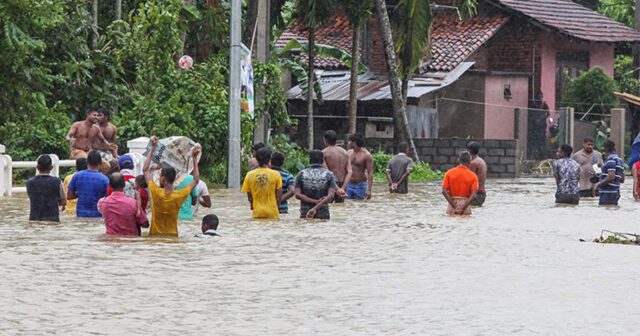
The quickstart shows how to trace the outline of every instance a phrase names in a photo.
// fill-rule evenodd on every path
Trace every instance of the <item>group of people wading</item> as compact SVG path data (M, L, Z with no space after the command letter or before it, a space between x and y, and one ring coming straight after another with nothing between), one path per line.
M347 135L347 150L337 145L337 133L330 129L324 133L324 150L312 150L309 155L310 166L299 173L295 179L286 171L282 169L284 162L284 153L272 152L261 144L254 147L254 156L249 163L250 171L246 176L241 191L247 193L248 202L254 218L278 219L280 214L288 213L288 200L293 197L300 200L300 218L330 219L329 203L342 203L346 199L358 201L367 200L372 197L373 177L373 158L370 152L364 148L364 137L358 133ZM446 173L442 184L443 194L449 205L447 214L471 214L470 205L482 206L486 197L484 187L488 165L479 155L479 143L471 142L468 146L468 151L460 154L458 166ZM390 193L408 194L408 179L413 170L413 160L407 155L409 149L407 143L399 143L398 152L388 163L385 172Z
M159 141L154 135L150 140L150 149L144 163L142 175L135 176L133 160L128 154L118 157L115 142L117 130L109 121L109 111L100 109L88 111L86 120L74 124L66 137L71 143L71 156L76 158L76 173L67 176L63 184L58 178L50 176L52 161L48 155L39 156L37 164L38 175L27 181L31 220L60 221L59 207L80 217L103 217L107 234L120 235L140 235L141 227L149 227L150 236L178 236L178 219L191 220L199 206L211 207L211 199L206 184L200 180L197 158L201 151L198 145L192 150L193 172L175 186L177 172L175 168L152 165L152 158ZM300 201L300 218L330 220L329 203L343 203L346 199L358 201L367 200L372 196L374 162L372 155L364 146L364 137L358 133L347 135L347 150L337 145L337 133L331 130L324 133L324 149L309 152L310 166L299 172L295 178L283 168L286 158L283 153L275 152L260 144L254 146L254 156L249 163L249 171L244 179L242 190L247 196L253 218L278 219L281 214L289 212L288 200L294 197ZM565 144L558 148L554 171L557 186L556 203L578 204L581 197L599 197L600 205L616 205L620 197L620 184L625 182L623 161L617 156L614 142L608 141L604 144L605 158L594 148L594 139L584 139L583 149L573 154L573 148ZM442 192L447 204L447 213L453 215L471 215L471 206L482 206L486 198L485 184L488 164L479 156L480 148L478 142L470 142L465 152L460 153L457 166L447 171L442 182ZM409 149L407 143L399 143L397 154L388 163L385 172L390 193L406 194L409 190L408 181L413 169L413 160L407 155ZM202 220L202 237L217 236L218 218L211 213ZM640 198L640 188L637 181L640 164L633 167L634 183L634 197ZM158 185L152 177L152 169L160 169ZM150 221L147 216L148 207L151 211Z

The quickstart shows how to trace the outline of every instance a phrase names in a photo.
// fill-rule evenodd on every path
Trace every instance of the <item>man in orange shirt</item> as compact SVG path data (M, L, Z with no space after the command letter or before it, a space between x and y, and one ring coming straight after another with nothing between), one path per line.
M469 206L475 198L478 190L478 176L469 169L471 158L469 152L462 152L459 156L459 165L446 173L442 184L443 194L448 203L447 214L464 215L471 215L471 210Z

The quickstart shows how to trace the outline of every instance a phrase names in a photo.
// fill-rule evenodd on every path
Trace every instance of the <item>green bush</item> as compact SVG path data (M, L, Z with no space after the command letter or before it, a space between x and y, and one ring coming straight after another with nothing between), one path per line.
M616 87L614 80L608 77L601 68L596 67L588 71L583 72L576 78L569 81L565 89L562 99L562 106L574 107L578 112L587 112L594 105L596 106L591 112L604 113L617 104L617 99L614 94Z
M300 147L296 144L291 142L285 134L274 134L270 140L270 148L275 151L279 151L285 154L285 163L283 168L293 175L297 175L302 170L309 166L309 155L307 150Z

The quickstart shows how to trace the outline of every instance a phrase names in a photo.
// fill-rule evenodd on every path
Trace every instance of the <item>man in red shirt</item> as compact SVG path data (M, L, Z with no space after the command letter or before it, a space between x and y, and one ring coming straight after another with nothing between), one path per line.
M122 174L118 173L114 173L109 178L109 184L112 189L112 193L110 196L100 199L98 203L98 209L103 216L107 234L112 235L138 236L140 233L139 226L148 227L148 223L146 215L143 211L139 211L136 200L132 198L125 196L124 192L125 184L125 180Z
M471 210L469 206L475 198L478 190L478 176L469 169L471 158L469 152L462 152L459 156L459 165L447 171L443 180L442 187L442 192L448 204L447 214L464 215L471 215Z

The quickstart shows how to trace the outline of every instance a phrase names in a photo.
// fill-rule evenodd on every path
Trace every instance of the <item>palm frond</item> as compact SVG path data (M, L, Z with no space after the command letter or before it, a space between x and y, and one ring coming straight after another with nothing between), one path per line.
M477 4L477 0L458 0L457 5L459 9L460 15L462 19L470 17L476 14Z
M394 16L397 35L396 50L398 54L400 75L402 79L410 78L426 58L430 57L430 37L433 18L430 1L420 0L400 0L396 8Z
M339 48L328 45L320 44L315 44L315 54L317 57L334 58L345 64L347 67L352 68L353 59L351 54ZM292 39L282 48L276 49L274 52L276 58L288 52L299 50L308 54L309 50L308 47L308 43L302 43L296 39ZM362 74L366 72L367 68L365 64L359 61L358 68L358 72Z

